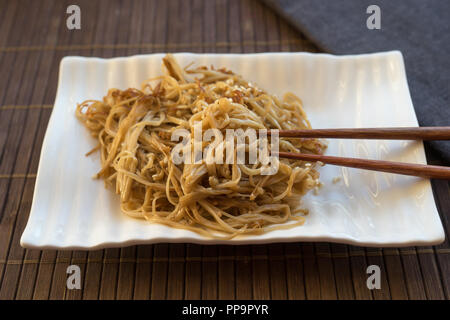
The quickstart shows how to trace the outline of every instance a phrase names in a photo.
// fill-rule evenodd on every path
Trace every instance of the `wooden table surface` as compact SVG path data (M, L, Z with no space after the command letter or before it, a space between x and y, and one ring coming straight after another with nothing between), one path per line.
M246 246L205 246L186 244L166 244L134 246L120 249L109 249L90 252L26 250L20 247L19 240L26 223L30 209L42 142L54 101L60 60L67 55L111 57L157 52L208 52L319 51L315 46L257 0L239 1L203 0L143 1L92 0L64 1L43 0L35 1L0 0L0 149L0 299L374 299L448 299L450 295L450 248L448 239L440 246L379 249L324 243L300 243ZM447 235L449 231L450 190L448 181L432 181L435 197ZM66 269L72 263L81 267L82 287L79 291L66 289ZM68 30L66 26L66 7L75 3L81 7L81 30ZM366 268L373 264L381 266L381 290L368 290ZM427 149L428 160L434 164L443 164L437 156Z

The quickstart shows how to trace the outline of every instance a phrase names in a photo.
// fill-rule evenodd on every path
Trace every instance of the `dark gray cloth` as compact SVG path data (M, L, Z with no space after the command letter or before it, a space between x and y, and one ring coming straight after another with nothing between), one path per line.
M407 0L403 1L355 0L264 0L264 2L274 9L302 32L321 49L327 52L337 54L353 54L393 50L400 50L404 57L410 91L418 119L421 126L450 126L450 107L449 103L450 75L450 0ZM371 14L365 12L369 5L378 5L381 10L381 30L368 30L366 20ZM450 141L438 141L430 143L447 161L450 160Z

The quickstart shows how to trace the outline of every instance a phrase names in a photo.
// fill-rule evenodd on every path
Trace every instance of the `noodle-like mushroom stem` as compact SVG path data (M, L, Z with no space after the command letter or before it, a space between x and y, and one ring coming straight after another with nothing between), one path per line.
M162 59L166 73L160 77L144 82L141 90L131 88L126 90L110 89L102 101L88 100L77 106L76 114L97 140L101 158L101 168L96 177L104 179L107 185L113 186L120 196L121 208L127 215L178 228L187 229L212 238L229 239L244 234L259 234L275 230L289 228L302 224L307 210L300 208L300 199L306 192L319 186L319 176L315 164L285 159L279 159L279 170L273 175L261 175L262 163L244 164L236 162L236 152L232 164L218 164L205 159L193 164L176 164L171 157L171 152L177 142L171 140L172 133L178 129L187 129L193 139L195 123L200 123L202 130L215 129L225 135L226 129L286 129L311 128L300 99L291 93L285 94L282 100L268 93L228 70L203 67L182 69L171 54ZM280 138L279 151L312 153L321 154L327 146L323 141L316 139L296 139ZM212 142L203 142L200 149L204 151ZM215 156L211 150L207 157ZM198 77L191 81L193 75Z

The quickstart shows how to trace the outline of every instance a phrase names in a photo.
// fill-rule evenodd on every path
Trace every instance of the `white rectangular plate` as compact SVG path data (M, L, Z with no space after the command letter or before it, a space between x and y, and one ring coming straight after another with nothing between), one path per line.
M162 53L121 58L105 59L77 57L66 57L61 62L57 96L43 145L30 217L21 239L22 246L30 248L92 249L164 242L185 242L207 244L247 244L300 241L326 241L369 246L400 246L437 244L443 241L444 233L434 200L429 180L398 175L345 168L329 165L321 168L321 180L324 185L317 195L310 193L305 197L303 206L311 210L304 225L292 229L275 231L261 235L241 236L232 240L222 241L206 238L195 233L131 218L122 213L119 207L119 198L113 191L105 189L103 181L91 178L101 168L98 155L85 157L85 153L95 146L95 141L74 115L76 104L86 99L102 99L109 88L139 87L143 80L161 74ZM194 61L198 65L212 65L231 69L269 92L280 95L291 90L303 100L306 111L314 128L414 126L418 125L409 93L402 56L399 51L364 55L336 56L324 54L294 53L236 54L198 54L180 53L175 56L182 66ZM332 155L422 163L426 163L422 142L351 140L329 140L328 154ZM333 183L335 177L341 177L341 182Z

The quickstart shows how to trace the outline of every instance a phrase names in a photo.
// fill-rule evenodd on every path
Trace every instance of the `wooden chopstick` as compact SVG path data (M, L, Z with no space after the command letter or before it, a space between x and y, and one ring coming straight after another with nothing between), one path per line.
M356 139L376 139L399 140L450 140L450 126L445 127L405 127L383 128L353 128L331 129L315 129L293 130L278 130L279 137L306 138L333 138ZM268 133L270 136L270 129Z
M430 165L415 164L380 160L369 160L365 159L341 157L299 153L279 152L279 157L284 158L308 161L319 161L326 164L329 164L355 168L393 173L405 175L416 176L425 178L442 179L450 179L450 167Z

